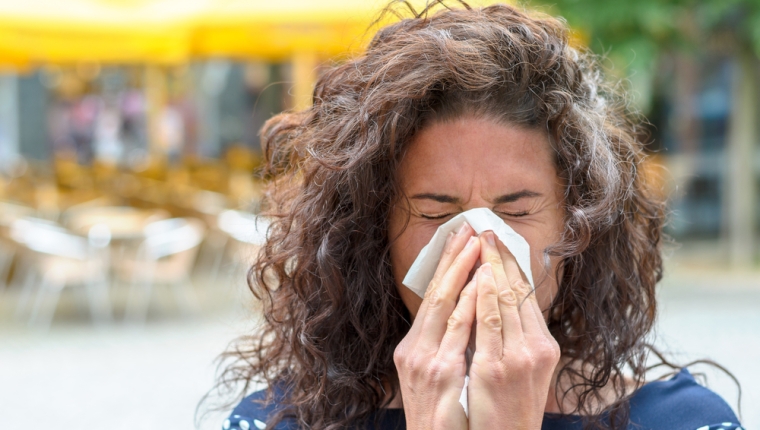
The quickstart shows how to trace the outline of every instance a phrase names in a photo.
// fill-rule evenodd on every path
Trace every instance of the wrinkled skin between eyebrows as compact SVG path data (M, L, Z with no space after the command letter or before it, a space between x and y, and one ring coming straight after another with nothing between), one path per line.
M399 167L399 178L402 191L409 199L400 199L392 212L389 224L389 238L393 240L390 252L392 268L396 286L404 303L414 318L423 300L401 283L420 251L430 240L438 227L460 212L482 207L489 208L497 214L529 243L531 250L531 264L538 302L545 315L557 290L555 271L558 261L551 259L548 271L544 263L544 250L559 241L563 227L562 188L553 160L553 152L546 135L543 131L505 125L487 118L464 117L448 121L434 122L416 134L410 143ZM407 216L410 220L404 230Z

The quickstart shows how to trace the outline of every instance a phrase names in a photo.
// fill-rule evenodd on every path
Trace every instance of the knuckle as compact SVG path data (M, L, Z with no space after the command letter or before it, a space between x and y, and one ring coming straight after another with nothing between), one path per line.
M424 373L425 380L429 381L431 383L436 383L444 379L444 378L447 373L447 365L439 360L435 359L430 362L426 367Z
M545 338L535 346L534 351L535 360L544 365L556 363L559 359L560 355L559 347L556 341Z
M502 265L502 261L500 257L497 253L490 253L486 258L486 262L491 264L493 266L500 266Z
M500 303L507 305L516 305L517 299L515 292L509 288L505 288L500 291L498 296Z
M551 361L555 363L559 361L561 355L561 351L559 345L556 340L552 338L548 341L549 345L547 355Z
M509 379L510 373L508 367L500 364L496 363L490 367L488 373L490 380L494 382L496 385L500 385Z
M428 298L429 297L436 291L439 284L439 282L437 278L433 278L428 285L428 287L425 293L424 298Z
M449 318L447 322L447 331L457 331L462 328L466 324L460 312L455 311Z
M395 363L398 365L404 363L407 358L407 353L408 349L406 340L402 340L397 346L394 350L393 358Z
M488 277L478 277L477 281L479 285L480 290L479 295L493 296L494 299L498 294L498 289L493 279Z
M393 360L394 358L394 363L396 367L399 371L404 370L408 370L406 354L400 349L398 348L394 351Z
M530 290L530 289L529 285L522 279L518 279L511 282L511 287L516 291L520 291L524 292Z
M419 355L413 355L407 358L400 364L405 374L412 376L418 375L420 372L422 363L424 362Z
M523 351L523 353L516 355L513 359L513 365L518 369L522 371L529 372L533 370L536 364L532 356L527 351Z
M480 322L484 327L494 329L501 329L502 323L501 316L498 314L489 314L484 317Z
M431 309L437 308L441 306L443 299L440 292L437 290L432 290L434 291L430 292L427 298L428 302L428 307Z

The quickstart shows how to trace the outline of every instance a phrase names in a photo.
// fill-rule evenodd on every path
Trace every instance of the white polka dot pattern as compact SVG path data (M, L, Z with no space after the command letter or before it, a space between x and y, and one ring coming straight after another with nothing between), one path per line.
M742 426L736 423L726 422L717 424L707 425L700 427L695 430L745 430Z
M257 419L252 419L247 417L243 417L239 415L233 415L232 417L224 421L222 428L224 430L250 430L252 422L255 427L260 430L266 429L266 423ZM723 422L717 424L707 425L700 427L694 430L745 430L740 424L728 422Z
M224 430L251 430L251 423L258 429L262 430L266 428L266 423L257 419L253 419L248 417L244 417L239 415L233 415L228 419L224 421L222 428Z

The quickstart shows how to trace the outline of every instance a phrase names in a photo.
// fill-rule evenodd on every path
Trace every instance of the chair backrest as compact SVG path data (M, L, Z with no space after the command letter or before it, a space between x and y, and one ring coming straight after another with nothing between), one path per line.
M262 245L266 242L267 232L270 222L264 217L244 212L232 210L226 210L218 218L218 228L223 231L236 240L246 243L257 245Z
M145 239L140 248L139 252L142 257L151 260L155 260L189 250L197 246L202 242L205 230L203 223L199 220L188 218L173 218L150 223L144 229Z
M65 212L62 217L64 225L73 230L79 231L90 227L98 223L113 224L114 222L121 223L138 224L138 230L151 221L163 220L169 216L167 212L162 210L149 211L143 210L128 206L85 206Z
M88 239L71 233L62 227L49 221L27 217L14 221L10 230L10 235L13 240L36 252L55 256L81 260L86 260L92 257L91 245Z

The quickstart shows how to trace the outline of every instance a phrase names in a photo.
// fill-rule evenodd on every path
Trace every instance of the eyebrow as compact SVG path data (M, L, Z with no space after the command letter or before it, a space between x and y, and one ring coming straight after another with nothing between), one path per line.
M516 192L499 196L493 200L493 204L501 204L514 202L520 199L525 198L540 197L542 194L529 190L523 190ZM418 200L432 200L441 203L446 203L457 204L461 203L460 199L456 197L444 194L428 193L422 193L411 196L411 199Z

